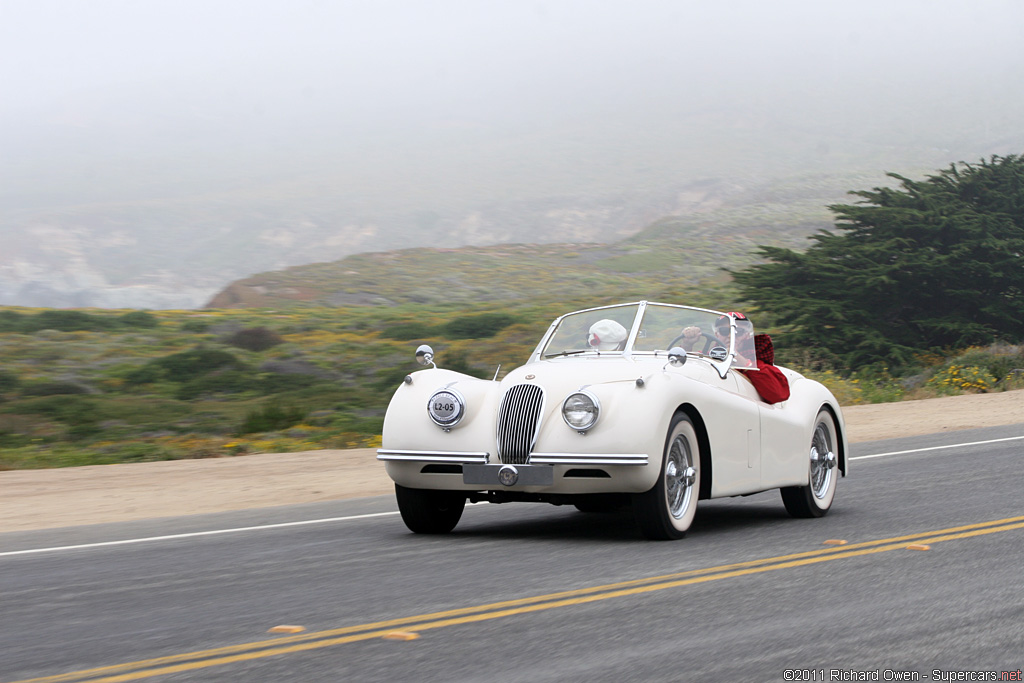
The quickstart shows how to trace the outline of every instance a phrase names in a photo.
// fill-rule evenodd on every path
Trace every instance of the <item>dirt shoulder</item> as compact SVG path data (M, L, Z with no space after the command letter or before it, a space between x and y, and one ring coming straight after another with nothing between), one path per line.
M393 492L393 486L371 448L352 450L325 450L296 453L250 455L241 457L0 472L0 532L37 529L203 513L381 495ZM843 408L851 442L876 440L974 428L1024 423L1024 390L1008 392L858 406Z

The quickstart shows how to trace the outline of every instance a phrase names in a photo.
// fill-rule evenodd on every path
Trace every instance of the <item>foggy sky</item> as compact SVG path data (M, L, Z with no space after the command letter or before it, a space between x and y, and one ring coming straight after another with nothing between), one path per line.
M187 188L253 180L257 168L285 176L357 163L373 174L436 175L468 161L456 151L481 136L573 135L590 151L556 173L584 172L618 146L635 149L637 167L652 163L639 135L680 135L680 118L740 113L782 126L800 126L870 137L874 144L903 144L922 130L943 129L919 143L977 155L987 147L960 149L957 141L1017 129L1024 116L1024 4L1015 0L900 0L843 2L816 0L706 2L666 0L632 2L485 0L281 0L0 0L0 159L0 208L57 201L54 189L76 190L65 201L98 201L166 191L176 182ZM516 153L491 149L476 162L504 184ZM32 203L48 177L50 193Z
M1024 4L1014 0L845 2L823 1L655 2L431 0L315 1L276 2L229 0L0 0L0 112L5 123L55 112L67 99L95 93L118 103L130 102L133 93L163 91L172 103L198 116L229 117L233 109L261 110L290 122L329 112L353 123L371 119L400 124L449 117L511 122L575 115L590 108L613 112L651 101L678 108L722 100L787 96L806 104L820 87L829 98L843 91L837 84L884 93L909 87L938 95L967 77L974 92L1011 86L1005 79L1019 72L1024 53Z
M558 197L566 210L612 193L634 197L710 177L763 177L803 170L822 172L865 161L876 172L932 169L994 153L1024 152L1024 3L1017 0L744 0L738 1L446 0L0 0L0 240L37 222L60 228L127 231L144 218L161 235L177 223L245 225L256 201L265 222L371 225L414 235L424 214L436 214L456 223L485 206ZM147 203L153 209L109 210Z

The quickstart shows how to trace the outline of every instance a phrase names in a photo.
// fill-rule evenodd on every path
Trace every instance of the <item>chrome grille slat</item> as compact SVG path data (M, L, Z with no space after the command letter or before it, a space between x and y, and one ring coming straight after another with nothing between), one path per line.
M539 386L528 384L520 384L512 387L507 391L500 406L497 424L498 432L496 436L500 461L505 464L526 464L535 441L544 403L544 392Z

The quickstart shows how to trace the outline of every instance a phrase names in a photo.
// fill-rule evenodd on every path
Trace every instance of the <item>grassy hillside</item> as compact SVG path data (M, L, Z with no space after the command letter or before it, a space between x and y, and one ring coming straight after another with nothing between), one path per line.
M45 467L372 445L378 441L383 414L391 394L407 373L418 368L412 354L420 340L433 343L444 366L491 377L500 362L506 370L522 363L555 313L552 306L478 307L468 314L462 307L431 308L410 305L394 307L310 308L295 313L269 310L137 313L135 322L118 312L0 308L0 468ZM469 334L495 333L485 340L466 339Z
M370 446L378 445L382 419L391 395L406 374L418 368L412 355L419 342L432 343L440 366L489 378L501 364L501 374L523 363L550 321L583 301L552 302L557 292L542 302L502 304L415 304L320 308L144 312L110 312L0 308L0 470L238 455L248 453ZM913 376L862 375L825 368L804 370L830 387L844 405L1024 387L1024 347L974 349L953 358L925 357ZM710 307L722 304L714 292L690 288L672 299ZM799 350L780 350L786 363L799 367ZM587 300L587 305L622 301L624 297L608 296Z

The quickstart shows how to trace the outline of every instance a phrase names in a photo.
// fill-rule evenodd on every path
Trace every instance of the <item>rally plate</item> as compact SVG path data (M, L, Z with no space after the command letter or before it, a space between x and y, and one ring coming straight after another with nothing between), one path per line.
M551 486L553 482L553 467L545 465L509 465L491 464L487 465L463 464L463 480L466 485L503 486L520 485L529 486Z

